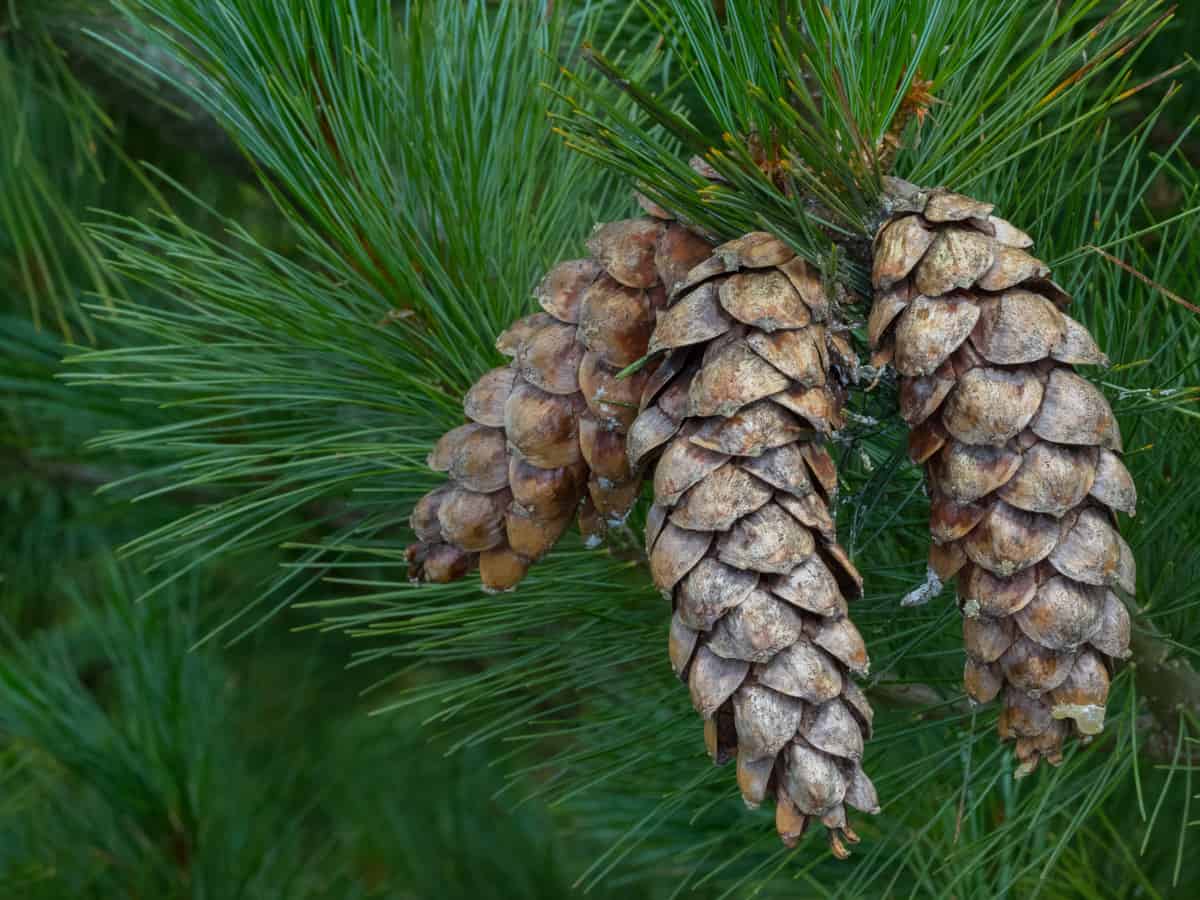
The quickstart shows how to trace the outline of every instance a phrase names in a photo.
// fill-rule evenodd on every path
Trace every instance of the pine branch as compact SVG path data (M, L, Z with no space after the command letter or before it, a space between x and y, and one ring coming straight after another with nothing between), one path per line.
M92 90L98 94L107 108L138 122L172 145L187 152L200 154L239 180L253 180L256 172L228 132L194 94L201 86L180 59L143 31L135 28L128 20L107 12L100 12L88 19L74 22L71 30L63 36L70 48L68 60L72 70Z
M935 720L961 716L970 712L970 705L965 699L948 697L931 685L918 682L891 682L886 680L886 673L875 678L866 691L873 702L896 709L911 709L918 720Z
M126 428L101 440L112 449L170 454L171 462L148 474L150 488L228 491L233 497L139 541L153 563L186 567L222 548L255 555L307 536L292 527L311 503L339 501L370 514L351 531L297 545L268 605L319 595L327 627L356 637L356 662L385 670L374 698L379 709L428 709L422 729L457 748L500 746L534 780L513 785L559 801L613 845L583 883L672 875L672 889L764 890L778 871L810 878L815 891L856 896L1087 890L1115 871L1122 886L1131 876L1110 859L1062 863L1087 849L1091 827L1142 789L1131 748L1134 719L1115 711L1104 747L1081 750L1056 771L1014 785L987 729L963 709L914 719L912 703L952 698L961 673L957 617L949 604L899 612L895 601L919 575L927 510L894 428L865 424L891 406L890 385L856 403L863 422L837 444L844 481L838 516L872 585L855 614L888 681L876 686L882 700L897 685L920 685L882 703L872 760L894 802L870 831L853 872L832 873L809 845L787 858L759 842L763 824L700 765L699 736L663 657L664 608L645 583L634 546L614 555L587 553L570 541L514 595L483 597L467 586L415 587L405 582L401 534L408 503L425 485L422 460L432 434L458 417L459 391L490 364L493 331L528 305L527 288L550 260L570 255L598 212L617 213L607 179L528 135L541 135L541 108L523 107L530 78L576 92L554 69L567 50L539 58L522 38L488 31L455 3L439 10L455 27L406 31L405 59L381 64L355 35L353 60L320 61L329 102L313 103L313 84L290 94L271 82L276 51L297 80L312 79L310 56L251 25L264 7L222 0L234 21L202 21L197 52L216 88L231 126L279 181L277 199L302 236L299 255L280 254L233 223L218 240L165 218L151 225L116 218L99 233L128 275L159 288L154 303L120 305L114 319L129 330L126 344L78 362L83 377L180 415L172 427ZM1167 183L1195 207L1194 180L1172 154L1148 158L1138 129L1116 136L1098 119L1126 53L1082 90L1062 90L1039 120L1026 108L1079 67L1077 34L1094 19L1004 17L950 2L972 28L993 24L935 90L949 105L936 133L910 126L896 164L902 173L960 170L1004 215L1036 227L1039 256L1060 260L1064 283L1119 365L1109 374L1145 497L1132 539L1181 643L1195 641L1194 481L1180 475L1193 467L1196 332L1162 296L1116 267L1095 267L1082 246L1105 246L1169 290L1189 294L1197 272L1196 216L1152 220L1142 204L1152 185ZM821 26L845 67L840 89L828 78L813 92L857 116L855 145L877 139L900 92L858 104L867 65L890 75L901 93L914 30L899 30L875 60L857 51L862 34L838 17ZM804 238L795 222L805 205L767 196L751 154L695 116L735 178L698 212L731 228L748 223ZM624 95L580 104L591 149L603 154L610 106L629 121L629 154L609 153L632 178L662 171L664 188L686 195L702 185L675 147L648 134ZM954 147L939 137L988 101L994 114ZM420 160L399 146L380 109L416 130ZM1127 676L1114 684L1114 710L1139 706ZM636 77L651 64L600 47L606 58ZM671 111L695 109L694 96L656 92ZM758 115L764 99L713 96ZM494 127L480 115L496 108L524 110ZM156 8L196 15L198 4L163 0ZM402 305L422 313L380 325L387 311ZM437 90L424 91L427 61L437 62ZM662 67L695 66L696 60L660 55ZM749 66L770 42L758 39L741 61ZM1001 92L1025 59L1027 81ZM371 267L412 288L381 286ZM455 93L464 70L479 92ZM477 134L492 156L482 158L466 135ZM358 243L362 231L383 267Z
M104 180L122 165L113 145L113 124L67 68L54 38L33 24L28 31L22 27L0 42L0 127L11 137L0 144L0 285L4 290L4 306L19 298L28 304L27 313L37 327L47 324L68 339L95 340L94 332L78 307L81 287L110 302L120 294L120 287L101 263L99 250L81 226L80 213L86 204L101 197Z
M1193 724L1200 728L1200 676L1175 644L1146 619L1139 619L1131 643L1132 654L1128 663L1137 673L1138 690L1152 714L1156 724L1152 734L1138 748L1150 759L1161 762L1170 762L1176 744L1179 716L1183 714L1193 717ZM971 704L962 696L948 696L930 684L897 680L892 674L885 672L871 678L867 691L868 695L878 705L898 710L912 710L918 720L935 720L960 717L971 712ZM605 551L615 559L648 569L648 561L638 535L612 535Z
M0 467L10 472L21 471L35 479L114 493L113 487L135 485L141 497L161 496L171 501L189 505L215 506L228 501L234 494L216 489L179 488L169 481L143 478L143 468L137 466L111 467L68 459L55 459L29 453L13 453L0 450ZM336 531L351 529L362 522L368 515L365 511L345 503L317 501L299 508L298 517L306 523L320 523L323 527Z
M1177 643L1169 638L1151 621L1141 618L1135 620L1135 627L1131 640L1131 665L1134 669L1138 687L1153 718L1153 725L1144 736L1145 748L1153 757L1165 762L1171 760L1178 744L1181 718L1187 718L1193 728L1200 726L1200 675ZM1193 762L1197 756L1197 751L1189 745L1185 757Z
M55 460L36 457L23 453L2 453L0 457L0 465L10 471L20 470L35 479L90 488L101 488L120 478L127 477L138 471L133 468L111 470L91 464L67 460Z

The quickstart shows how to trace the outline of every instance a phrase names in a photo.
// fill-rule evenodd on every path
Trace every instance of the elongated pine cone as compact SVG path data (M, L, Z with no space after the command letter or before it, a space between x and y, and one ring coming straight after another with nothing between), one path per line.
M814 817L826 824L835 854L847 855L842 839L858 840L846 822L845 804L873 813L879 810L875 790L861 765L864 742L871 732L872 710L850 675L866 673L869 662L863 640L847 615L846 596L859 596L862 580L837 540L829 506L837 487L837 473L820 437L840 427L845 375L855 362L844 336L829 331L830 307L818 275L782 243L761 232L724 244L689 274L657 321L649 351L668 353L644 387L641 412L629 432L629 461L638 468L657 455L653 479L655 501L648 518L646 540L653 581L674 603L668 651L675 672L689 684L693 705L704 718L706 744L716 764L737 758L737 779L744 800L751 808L773 795L778 833L790 847Z
M924 466L931 497L931 569L942 581L956 575L967 655L965 681L969 696L981 703L1004 696L999 728L1002 739L1015 738L1020 776L1034 770L1040 758L1057 765L1069 734L1094 735L1102 730L1113 660L1129 655L1130 618L1114 587L1133 595L1136 581L1133 553L1117 531L1115 511L1135 513L1136 490L1120 457L1121 437L1112 409L1100 391L1072 367L1108 363L1085 327L1062 312L1071 299L1049 278L1049 268L1028 253L1032 238L992 213L992 206L942 189L926 190L892 179L896 212L876 234L872 277L876 295L867 328L878 357L891 360L899 375L900 413L910 426L909 449L912 460Z
M449 481L418 500L410 520L419 541L407 549L411 578L445 583L462 577L478 565L485 590L510 590L523 578L530 565L551 550L578 511L585 534L598 540L605 524L623 521L637 498L641 482L626 460L625 438L652 367L622 380L616 374L645 355L656 311L664 306L668 288L711 252L711 244L679 224L643 217L599 225L588 244L593 257L560 263L547 274L534 293L544 311L520 319L499 337L496 348L513 359L512 364L489 371L469 390L463 401L468 422L444 434L427 459L431 468L448 474Z

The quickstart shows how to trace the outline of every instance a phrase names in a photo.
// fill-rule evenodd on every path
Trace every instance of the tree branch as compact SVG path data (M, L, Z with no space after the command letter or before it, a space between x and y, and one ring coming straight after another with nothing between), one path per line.
M19 451L0 456L0 466L7 471L21 469L47 482L97 489L113 484L138 473L138 469L131 467L107 467L76 461L39 457ZM335 528L345 528L356 524L365 518L366 514L340 501L316 501L300 508L297 512L307 518L324 520ZM168 488L167 498L198 505L216 503L228 498L231 493L209 489L173 487L166 481L144 484L145 488Z
M1176 748L1181 714L1200 724L1200 675L1152 622L1138 618L1132 638L1130 664L1135 670L1139 693L1144 697L1150 714L1148 734L1139 741L1139 749L1153 760L1171 760ZM971 708L966 697L948 696L930 684L879 680L866 689L870 697L884 707L912 710L922 721L948 719L969 713ZM6 467L19 467L48 481L98 488L133 474L135 469L113 469L75 461L43 459L20 453L5 459ZM639 538L627 526L610 530L608 552L621 561L649 565ZM322 502L305 509L341 528L360 520L362 514L341 503ZM182 488L170 495L189 502L210 503L223 499L219 492Z
M1150 620L1140 617L1135 619L1130 645L1132 653L1130 664L1133 668L1139 693L1144 697L1151 717L1147 734L1142 741L1144 749L1155 758L1169 760L1173 758L1178 741L1181 718L1189 718L1194 726L1200 723L1200 675L1174 645ZM1194 760L1200 752L1188 749L1182 754L1186 760Z
M913 710L916 718L923 720L941 720L969 714L971 710L971 704L965 696L955 697L948 697L930 684L911 682L887 681L881 680L868 687L866 692L871 699L891 708Z
M171 145L201 154L237 178L250 181L256 178L253 167L222 125L193 97L178 86L199 87L195 75L167 50L116 16L99 13L80 21L73 21L69 29L56 28L56 35L69 51L67 60L75 74L99 95L105 105L137 121ZM122 48L132 59L146 62L145 68L121 57L109 44ZM84 35L85 29L96 37Z

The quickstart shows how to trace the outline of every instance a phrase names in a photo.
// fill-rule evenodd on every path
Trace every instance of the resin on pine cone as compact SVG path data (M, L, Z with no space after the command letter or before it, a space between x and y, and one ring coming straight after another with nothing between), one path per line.
M1121 459L1121 434L1107 399L1073 367L1108 364L1088 330L1063 312L1071 298L1049 278L1048 267L1029 253L1033 239L992 212L992 206L942 189L924 190L893 178L888 185L894 212L875 238L872 278L876 294L867 329L879 363L890 359L899 375L899 411L910 427L909 456L924 466L931 499L931 571L944 581L956 575L967 655L965 678L968 694L979 703L1003 696L1000 736L1015 739L1021 775L1033 770L1041 758L1057 765L1069 734L1093 735L1101 731L1113 661L1128 655L1130 616L1113 587L1132 595L1136 586L1134 556L1116 528L1116 511L1134 515L1137 491Z
M870 735L872 710L850 676L867 672L868 659L863 640L847 615L846 597L859 595L862 581L837 540L829 506L837 488L837 472L821 438L840 427L845 375L855 362L843 336L830 330L830 306L818 275L783 243L761 232L716 247L711 257L691 271L659 318L649 348L666 356L644 388L641 412L628 434L630 462L638 468L654 458L654 503L647 519L646 542L654 584L673 601L668 654L676 673L689 685L694 706L704 718L707 749L717 764L736 757L738 785L748 806L774 797L778 832L792 846L812 818L826 824L835 854L846 855L842 839L858 840L846 822L845 805L876 813L876 791L861 766L864 741Z
M499 337L496 347L513 362L484 374L463 399L467 423L446 433L428 456L429 467L448 474L448 482L425 495L415 506L410 523L419 540L407 550L411 578L436 582L454 581L478 566L485 590L508 590L523 578L530 565L550 550L577 514L588 540L598 540L606 524L622 522L636 501L641 479L629 466L625 452L626 433L636 414L642 388L654 371L649 366L631 377L617 378L618 372L644 356L658 309L664 305L668 289L711 251L710 244L679 224L648 216L598 226L587 246L594 257L560 263L547 274L534 293L544 311L520 319Z

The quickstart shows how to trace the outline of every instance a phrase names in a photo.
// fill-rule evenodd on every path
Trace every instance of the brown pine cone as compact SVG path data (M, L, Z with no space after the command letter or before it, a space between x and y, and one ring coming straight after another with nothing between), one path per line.
M876 235L872 277L876 295L868 332L879 361L890 360L899 374L900 413L910 426L909 449L912 460L924 466L931 497L931 570L944 580L956 575L967 653L965 680L969 696L981 703L1003 695L1000 736L1015 739L1021 775L1034 770L1040 758L1058 764L1064 740L1073 732L1088 736L1101 732L1113 661L1128 655L1130 617L1113 588L1135 593L1133 553L1117 531L1115 512L1135 513L1136 490L1120 456L1122 439L1111 408L1099 389L1075 373L1074 366L1108 364L1086 328L1062 312L1071 299L1049 277L1048 267L1028 253L1033 239L992 212L992 206L942 189L924 190L893 178L889 185L896 211Z
M710 244L679 224L647 216L598 226L587 246L594 257L560 263L546 275L534 293L544 311L520 319L499 337L496 347L514 361L485 374L463 398L468 423L445 434L428 457L429 467L447 473L450 480L418 501L410 521L419 541L407 549L411 578L442 583L461 578L477 564L485 590L510 590L523 578L530 565L551 549L579 510L581 527L590 540L598 539L607 524L622 522L636 501L641 481L626 460L625 439L652 366L624 379L616 374L645 355L656 311L664 305L668 288L711 251Z
M830 307L818 276L783 243L761 232L725 244L689 273L658 320L649 349L668 353L645 387L640 414L629 432L629 461L638 468L657 456L646 538L653 580L674 605L668 653L676 673L689 684L693 704L704 718L707 749L717 764L736 757L738 784L748 806L775 797L777 832L792 846L813 817L826 824L835 854L847 855L842 840L858 840L846 822L845 804L873 813L879 809L874 787L860 765L864 741L870 734L872 710L850 676L867 672L868 658L862 639L847 615L846 596L859 596L862 580L837 541L829 506L837 486L837 472L821 438L840 426L845 373L854 363L844 338L829 331Z

